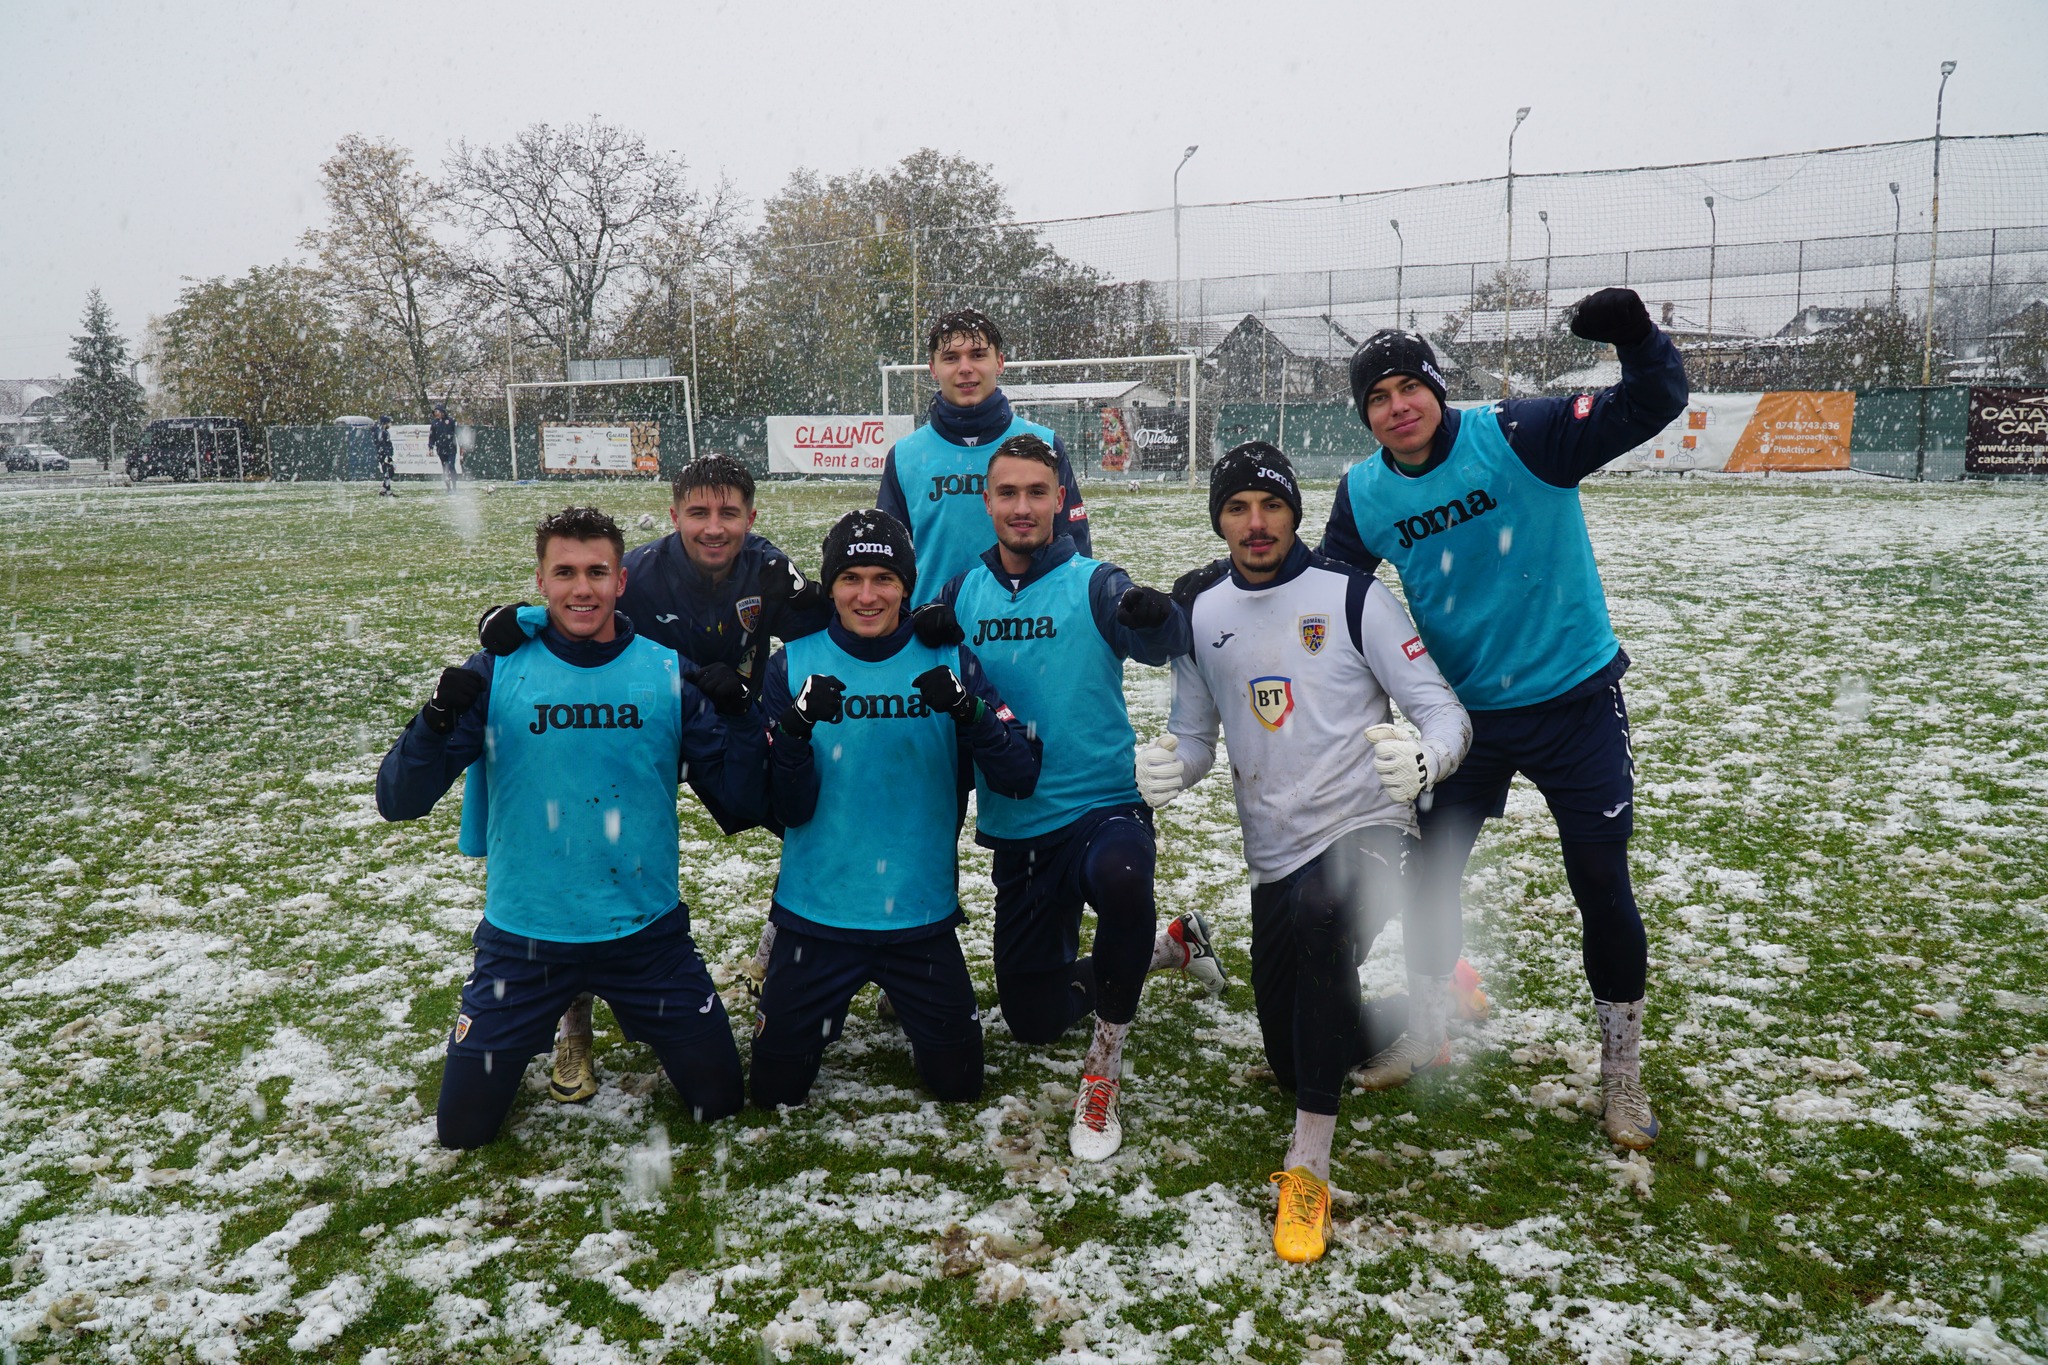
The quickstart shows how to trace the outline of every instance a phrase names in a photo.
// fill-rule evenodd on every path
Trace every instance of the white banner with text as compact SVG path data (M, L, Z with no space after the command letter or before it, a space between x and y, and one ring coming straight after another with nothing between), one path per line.
M769 472L809 475L848 475L880 477L892 444L914 431L914 419L908 415L885 416L771 416L766 419Z

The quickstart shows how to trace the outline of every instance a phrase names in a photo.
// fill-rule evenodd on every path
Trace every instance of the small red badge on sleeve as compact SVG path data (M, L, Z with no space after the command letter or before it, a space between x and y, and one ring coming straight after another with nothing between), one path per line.
M1070 522L1087 520L1087 513L1084 505L1076 505L1068 510L1067 514Z
M1418 635L1405 642L1402 647L1405 657L1411 661L1419 658L1426 654L1426 648Z
M1590 415L1593 404L1593 396L1581 394L1574 399L1572 411L1575 418L1579 420L1584 420Z
M1011 709L1005 704L997 708L995 713L999 720L1005 723L1014 722L1015 716Z

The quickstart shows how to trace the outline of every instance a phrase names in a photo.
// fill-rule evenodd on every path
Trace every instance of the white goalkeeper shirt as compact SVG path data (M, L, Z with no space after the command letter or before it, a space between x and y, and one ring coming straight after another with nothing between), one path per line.
M1407 612L1386 586L1364 571L1320 557L1298 544L1276 580L1252 586L1232 569L1187 601L1194 637L1192 653L1174 659L1169 731L1177 736L1185 783L1191 786L1212 768L1219 729L1227 740L1238 813L1253 885L1280 880L1309 863L1346 832L1379 823L1418 833L1414 805L1395 801L1382 789L1365 730L1390 719L1389 697L1420 732L1432 783L1456 770L1472 740L1469 716L1427 652Z

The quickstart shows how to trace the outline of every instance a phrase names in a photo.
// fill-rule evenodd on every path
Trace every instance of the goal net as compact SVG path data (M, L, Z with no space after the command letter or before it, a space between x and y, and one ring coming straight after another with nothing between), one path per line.
M1215 422L1198 397L1197 356L1183 354L1010 361L1005 366L1000 385L1017 416L1057 432L1078 478L1192 483L1211 464ZM926 365L882 365L882 416L907 414L922 422L937 388Z

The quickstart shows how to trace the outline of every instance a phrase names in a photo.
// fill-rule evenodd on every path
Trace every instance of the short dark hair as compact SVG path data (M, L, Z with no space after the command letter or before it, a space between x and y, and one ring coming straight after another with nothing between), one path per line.
M753 476L745 464L734 458L721 454L708 454L685 464L672 481L672 502L681 503L690 492L701 489L728 488L737 490L746 504L751 507L755 498L756 486Z
M622 531L610 516L593 507L571 506L542 518L536 525L536 560L544 559L548 543L555 538L568 538L586 541L604 539L611 543L617 555L622 559L625 552L625 541Z
M949 311L939 315L932 325L928 334L928 355L936 356L946 341L954 336L977 337L998 353L1005 353L1004 343L997 324L979 309L971 307Z
M1027 432L1012 437L1002 442L992 453L989 463L991 470L996 460L1002 458L1018 458L1038 463L1057 474L1058 470L1058 456L1053 447L1034 434Z

